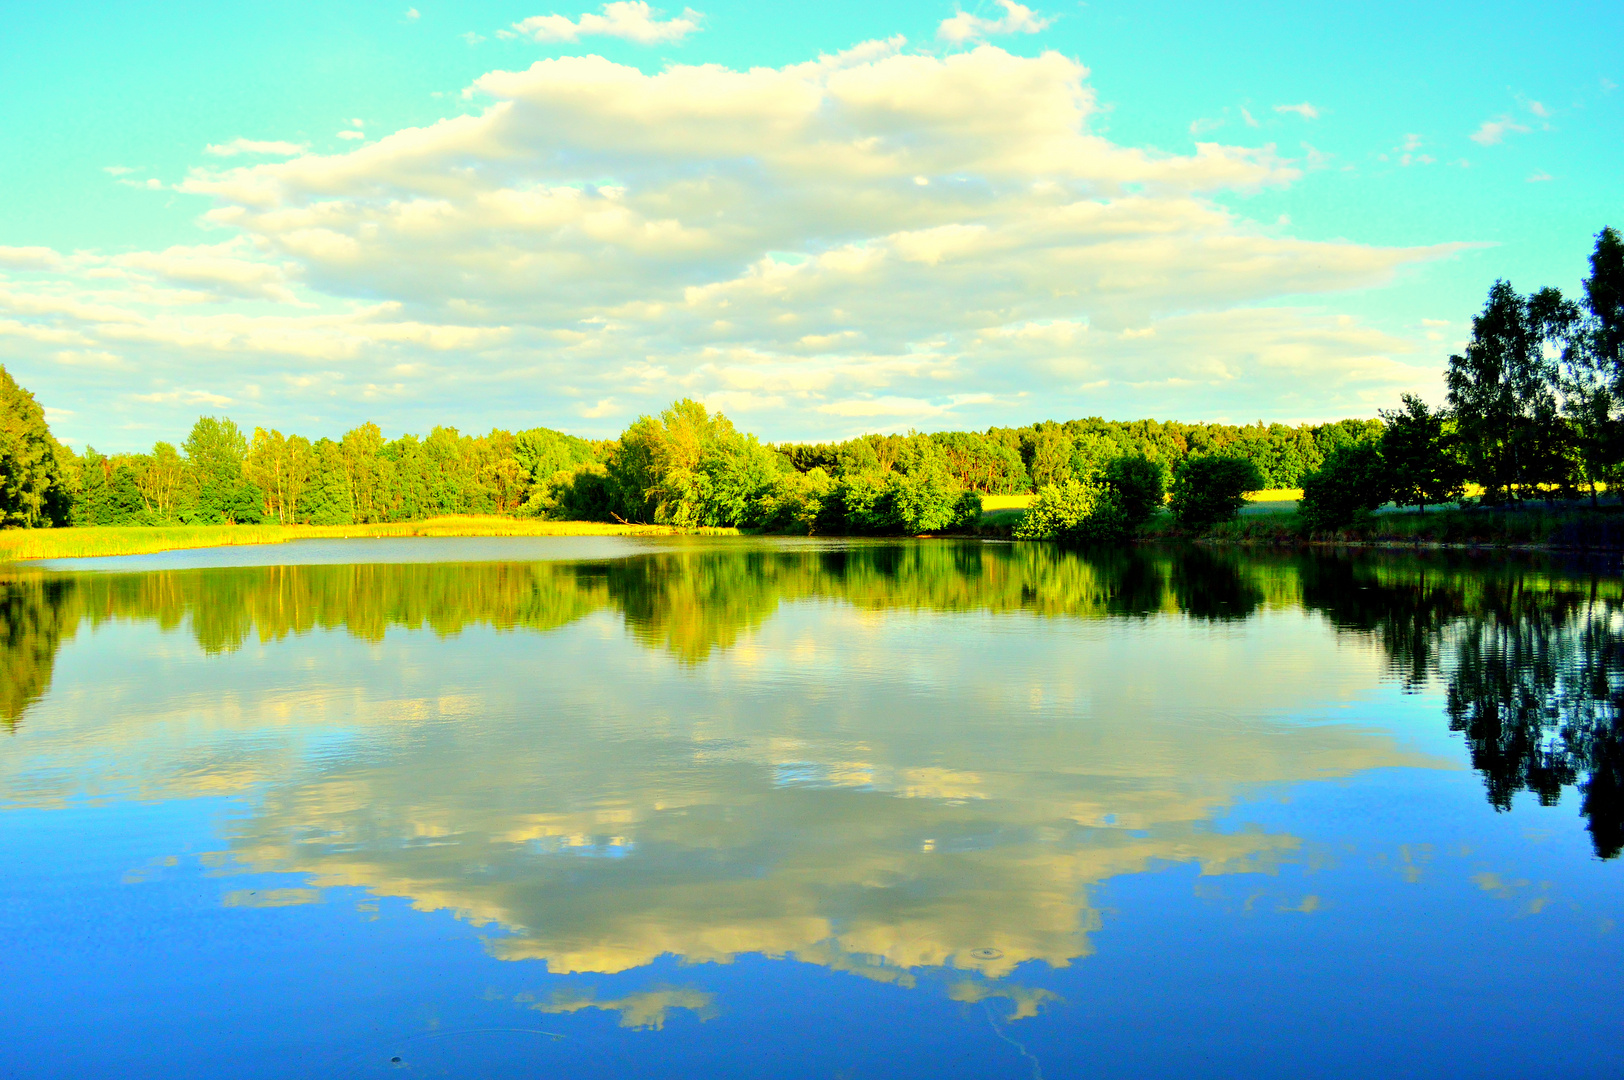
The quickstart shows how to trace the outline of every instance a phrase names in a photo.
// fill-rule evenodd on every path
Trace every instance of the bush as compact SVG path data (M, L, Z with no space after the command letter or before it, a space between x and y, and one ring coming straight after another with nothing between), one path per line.
M1373 443L1361 443L1334 451L1317 471L1303 479L1303 497L1298 511L1309 529L1321 530L1338 529L1367 517L1390 498L1392 486L1380 449Z
M1130 531L1135 530L1150 520L1163 504L1165 487L1163 471L1160 464L1143 455L1134 455L1115 458L1108 462L1104 470L1104 480L1121 515L1124 528Z
M1265 487L1264 481L1255 464L1247 459L1215 456L1184 459L1175 470L1170 507L1177 523L1185 529L1198 529L1235 519L1245 500L1244 493Z
M1121 535L1126 531L1124 517L1108 489L1103 484L1067 479L1060 483L1044 485L1014 530L1013 535L1019 539L1047 539L1102 540Z

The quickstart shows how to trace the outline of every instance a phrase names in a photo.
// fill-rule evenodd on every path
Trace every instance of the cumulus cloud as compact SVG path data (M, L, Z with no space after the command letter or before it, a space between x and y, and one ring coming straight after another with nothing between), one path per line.
M1316 120L1320 115L1319 109L1310 103L1304 102L1297 104L1282 104L1274 106L1274 111L1278 113L1295 113L1305 120Z
M573 42L584 36L609 36L645 45L680 42L698 29L702 14L686 8L682 16L662 20L657 17L660 13L643 0L616 0L601 7L602 14L585 13L575 20L556 14L530 17L512 25L515 30L540 42Z
M278 156L286 157L301 154L307 149L307 145L277 140L252 140L240 137L227 143L219 144L211 144L205 147L205 153L216 156L233 156L244 154Z
M1053 18L1036 15L1032 10L1012 0L997 0L998 5L1004 9L1004 15L996 20L961 11L940 23L937 33L938 38L953 44L962 44L991 36L1015 34L1031 34L1039 32L1053 23Z
M476 80L481 109L335 153L196 169L179 188L214 200L205 222L229 240L112 256L29 254L28 263L56 274L0 283L0 320L75 339L56 344L8 333L24 349L101 349L128 357L147 385L123 376L82 392L102 410L180 385L232 397L242 409L322 415L370 401L403 424L537 404L565 427L586 419L608 431L681 393L724 404L773 437L826 435L876 426L1010 422L1040 411L1208 417L1231 401L1238 414L1316 418L1369 409L1428 378L1404 356L1411 345L1320 308L1277 307L1276 298L1375 287L1452 247L1406 249L1298 239L1246 219L1220 196L1293 184L1301 169L1273 151L1202 142L1186 155L1117 144L1092 129L1097 109L1085 66L1054 52L1024 58L987 45L941 57L908 53L900 37L774 69L676 65L652 74L596 56L564 56ZM184 400L143 401L149 412Z

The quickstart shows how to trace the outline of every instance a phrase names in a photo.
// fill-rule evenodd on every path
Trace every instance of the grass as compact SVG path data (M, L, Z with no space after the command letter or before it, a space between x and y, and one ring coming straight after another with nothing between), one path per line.
M281 543L298 539L364 537L578 536L585 535L671 535L691 531L659 526L507 518L492 516L448 516L412 522L361 525L319 526L252 525L89 527L54 529L20 529L0 531L0 561L133 555L188 548ZM700 532L716 535L737 535L734 529L705 529Z
M1337 530L1310 533L1295 511L1246 515L1208 530L1201 538L1225 542L1256 544L1355 544L1390 547L1413 546L1524 547L1614 551L1624 548L1624 510L1615 505L1597 508L1524 506L1515 508L1485 508L1384 513ZM1169 536L1180 534L1165 517L1146 530L1152 535Z

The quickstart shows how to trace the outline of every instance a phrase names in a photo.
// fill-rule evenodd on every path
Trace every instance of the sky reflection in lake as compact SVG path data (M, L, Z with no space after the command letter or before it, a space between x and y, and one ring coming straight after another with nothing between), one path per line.
M1619 964L1619 580L1538 566L1374 558L1243 557L1198 550L1068 553L1044 546L961 543L601 542L589 552L525 551L485 560L427 541L391 562L266 565L258 552L136 572L12 572L6 584L0 751L0 921L17 1035L0 1049L0 1076L157 1075L736 1076L1597 1075L1624 1066L1611 1000Z

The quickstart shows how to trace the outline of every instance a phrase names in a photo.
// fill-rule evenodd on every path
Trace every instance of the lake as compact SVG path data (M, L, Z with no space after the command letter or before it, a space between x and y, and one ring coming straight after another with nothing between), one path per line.
M1093 552L975 541L538 538L313 542L16 567L0 577L0 974L9 1013L0 1077L124 1077L1584 1077L1624 1075L1624 1022L1616 1004L1624 958L1624 595L1617 569L1504 558L1255 554L1194 547Z

